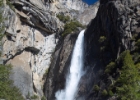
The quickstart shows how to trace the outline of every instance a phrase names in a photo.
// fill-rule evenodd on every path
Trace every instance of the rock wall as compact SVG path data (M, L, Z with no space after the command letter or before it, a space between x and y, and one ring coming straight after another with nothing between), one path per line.
M71 19L75 18L76 19L78 15L82 13L83 11L89 7L88 5L81 0L52 0L54 1L50 1L52 2L48 4L46 1L46 5L51 13L54 15L61 14L67 15L71 17Z
M81 13L80 13L76 19L84 25L88 25L91 20L95 18L99 7L99 2L96 2L96 3L92 5L87 8Z
M2 41L3 43L3 51L2 58L4 62L4 63L13 65L13 73L11 74L11 78L14 82L14 85L18 87L22 93L25 98L29 93L31 96L35 94L41 97L44 95L42 90L44 82L43 79L45 72L49 67L51 63L51 56L55 49L56 43L57 45L58 40L56 37L56 33L58 35L61 24L58 19L51 15L51 13L47 11L44 4L40 1L39 0L33 1L35 0L27 1L16 1L12 1L12 2L15 8L14 11L6 5L5 6L3 16L6 17L6 21L4 22L6 27L5 30L5 34L6 34Z
M44 95L43 90L43 86L46 78L46 74L48 70L52 70L57 65L53 66L52 65L55 61L52 61L52 55L59 40L60 33L63 31L63 23L59 21L59 20L56 16L57 13L65 13L71 16L73 16L71 12L72 9L77 10L80 12L85 9L87 5L81 1L75 2L70 1L66 2L65 0L66 5L61 1L55 0L9 0L12 4L14 6L10 7L6 4L6 0L4 0L4 7L2 8L3 12L3 16L7 19L4 23L5 27L5 35L2 41L3 48L2 57L4 64L9 64L13 65L13 69L10 78L14 81L14 85L18 87L22 93L25 98L26 98L26 96L30 94L30 96L37 95L39 96L39 99ZM76 36L71 35L67 37L63 40L60 40L67 43L62 43L60 47L63 50L57 51L59 52L61 56L61 61L62 59L65 61L58 64L61 65L60 76L64 66L66 66L65 64L70 57L70 53L71 53ZM53 88L51 83L47 83L47 87L48 86L52 88L49 92L45 92L45 95L49 98L53 98L52 94L56 91L56 87L55 89ZM52 78L54 73L51 73L53 71L51 71L48 78L49 81ZM79 8L75 8L76 5ZM51 65L51 68L49 69L50 65ZM67 8L66 4L67 5L69 5ZM65 49L68 48L68 51ZM68 4L73 4L73 7L72 5ZM61 54L64 53L64 55Z
M59 0L60 3L66 7L66 8L71 9L77 10L83 12L85 9L86 8L89 6L81 0Z
M68 10L73 9L78 11L82 11L80 12L84 11L84 9L88 7L88 4L85 3L81 0L51 0L49 1L47 0L46 3L50 2L53 3L58 3L62 5L64 7L70 9Z
M114 61L117 59L124 50L128 50L133 51L135 48L135 44L137 40L140 36L139 35L140 31L139 30L139 24L140 18L139 14L140 2L139 0L100 0L100 4L98 12L96 17L91 22L88 26L86 31L85 34L85 69L87 72L83 77L81 80L79 89L79 93L77 97L81 99L81 97L85 98L82 100L117 100L116 97L109 98L108 96L103 96L102 93L103 90L106 89L111 82L111 78L114 76L106 76L104 72L106 65L110 63L108 62ZM93 87L96 85L98 85L100 88L98 92L95 91ZM117 73L112 74L115 76L116 74ZM102 41L100 40L103 39Z

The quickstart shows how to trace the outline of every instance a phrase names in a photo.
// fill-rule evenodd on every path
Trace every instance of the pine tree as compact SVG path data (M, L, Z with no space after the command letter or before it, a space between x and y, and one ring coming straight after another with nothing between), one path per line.
M134 64L133 59L132 61L132 56L131 56L129 51L125 51L125 53L124 51L120 58L120 61L122 65L121 69L121 73L118 79L117 80L115 86L116 84L116 92L118 96L118 100L140 100L140 86L139 82L140 80L140 76L138 71L135 65Z

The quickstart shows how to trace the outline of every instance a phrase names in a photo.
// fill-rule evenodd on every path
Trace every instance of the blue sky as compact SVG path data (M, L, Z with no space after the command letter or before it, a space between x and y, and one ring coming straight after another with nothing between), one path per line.
M99 0L82 0L85 2L90 5L96 2L97 1Z

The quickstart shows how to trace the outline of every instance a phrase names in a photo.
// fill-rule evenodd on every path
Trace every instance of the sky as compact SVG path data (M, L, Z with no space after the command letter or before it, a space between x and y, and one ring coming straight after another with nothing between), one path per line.
M97 1L99 0L82 0L85 2L90 5L96 2Z

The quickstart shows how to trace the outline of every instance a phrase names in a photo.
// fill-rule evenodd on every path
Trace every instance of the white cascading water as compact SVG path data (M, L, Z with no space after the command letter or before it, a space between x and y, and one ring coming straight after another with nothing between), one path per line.
M84 48L84 32L86 30L81 31L76 41L76 43L74 47L74 51L73 51L71 63L70 68L70 72L67 77L66 82L66 86L64 90L57 91L55 95L56 99L57 100L74 100L76 94L79 81L83 74L83 57L84 53L83 55L84 50L83 52Z

